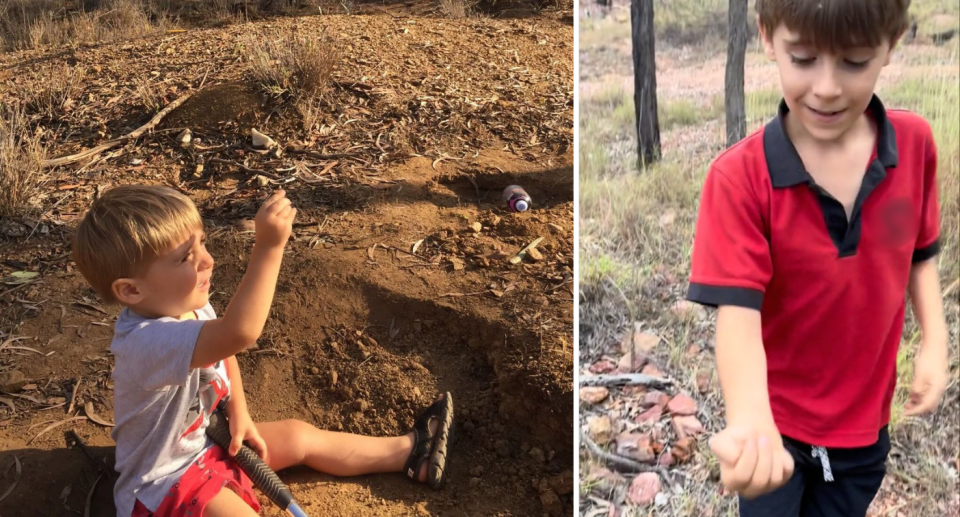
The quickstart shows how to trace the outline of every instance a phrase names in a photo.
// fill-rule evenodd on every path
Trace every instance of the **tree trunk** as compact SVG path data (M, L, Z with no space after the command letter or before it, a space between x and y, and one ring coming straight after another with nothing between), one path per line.
M725 92L726 142L727 147L732 146L746 136L746 124L744 86L745 53L748 37L748 26L747 22L748 0L729 0L728 17L728 43L725 76Z
M634 69L634 97L638 145L639 162L641 167L659 160L660 156L660 139L657 109L654 23L653 0L631 0L632 49Z

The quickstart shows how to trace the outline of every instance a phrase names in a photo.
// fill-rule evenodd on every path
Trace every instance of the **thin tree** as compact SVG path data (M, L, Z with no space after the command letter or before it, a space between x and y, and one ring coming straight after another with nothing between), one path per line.
M746 136L746 125L744 83L745 53L748 37L747 13L748 9L748 0L729 0L727 36L728 42L725 75L725 87L724 100L726 123L726 144L729 148Z
M631 0L631 11L632 50L634 70L634 97L638 145L639 162L641 167L660 160L660 135L657 108L654 22L653 0Z

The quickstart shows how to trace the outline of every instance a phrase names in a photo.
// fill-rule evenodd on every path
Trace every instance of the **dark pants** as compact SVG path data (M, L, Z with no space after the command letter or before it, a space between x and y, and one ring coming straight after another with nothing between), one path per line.
M813 457L813 446L784 436L784 445L793 457L795 464L794 474L787 484L776 490L750 501L740 498L740 517L865 517L867 510L879 489L886 472L886 460L891 447L887 426L880 431L877 443L867 447L851 449L826 449L834 481L825 481L823 465L819 457Z

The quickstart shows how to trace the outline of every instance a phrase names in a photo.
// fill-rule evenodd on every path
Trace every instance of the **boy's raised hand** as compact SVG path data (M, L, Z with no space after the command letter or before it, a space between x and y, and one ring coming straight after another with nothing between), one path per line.
M780 435L774 430L760 430L752 427L732 426L724 429L710 440L711 449L718 459L721 467L721 481L728 490L738 493L746 499L752 499L776 489L785 484L792 476L794 469L793 457L784 449Z
M255 217L255 243L263 246L272 247L284 247L292 232L292 226L297 210L291 206L291 202L286 196L284 190L278 190L264 202Z

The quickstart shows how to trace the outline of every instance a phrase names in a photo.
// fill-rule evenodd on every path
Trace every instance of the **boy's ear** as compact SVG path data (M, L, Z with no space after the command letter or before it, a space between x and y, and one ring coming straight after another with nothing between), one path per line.
M756 23L758 31L758 35L764 48L764 54L771 60L775 60L775 54L771 38L773 34L766 34L766 32L760 21L759 14L756 18Z
M114 281L111 285L112 294L122 305L131 306L139 304L144 299L144 294L142 293L136 280L127 278L121 278Z

